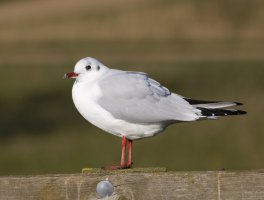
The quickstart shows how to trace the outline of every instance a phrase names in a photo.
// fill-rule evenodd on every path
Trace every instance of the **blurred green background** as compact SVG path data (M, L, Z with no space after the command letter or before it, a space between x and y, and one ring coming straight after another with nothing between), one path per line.
M141 71L146 72L176 93L196 99L238 101L246 104L240 108L249 112L247 116L228 117L220 120L178 124L171 126L162 134L155 137L134 142L134 167L157 166L165 166L170 170L217 170L222 168L231 169L251 169L264 168L264 132L263 128L264 74L264 2L260 0L222 0L214 1L204 0L200 1L190 0L137 0L65 1L39 0L13 1L1 0L0 5L0 112L0 175L17 174L78 173L84 167L100 167L107 164L118 164L120 159L121 139L104 132L85 121L74 107L71 97L72 80L62 80L63 73L73 70L74 64L81 58L88 56L95 57L107 65L118 69Z

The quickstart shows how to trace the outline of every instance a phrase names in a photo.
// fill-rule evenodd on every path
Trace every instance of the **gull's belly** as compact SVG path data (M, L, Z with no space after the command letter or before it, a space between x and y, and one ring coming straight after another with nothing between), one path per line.
M99 86L95 85L87 90L87 86L85 87L78 83L73 85L72 95L74 103L77 109L84 118L94 125L102 129L107 132L120 137L124 136L132 140L147 137L153 136L158 133L164 130L165 126L161 123L151 124L138 124L132 123L119 119L114 118L111 114L96 103L97 99L102 95Z

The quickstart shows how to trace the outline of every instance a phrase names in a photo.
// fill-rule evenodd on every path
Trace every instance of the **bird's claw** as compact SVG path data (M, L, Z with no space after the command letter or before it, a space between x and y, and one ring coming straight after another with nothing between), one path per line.
M127 164L129 165L124 165L110 166L106 166L102 167L102 169L107 170L118 170L127 169L132 167L132 164Z

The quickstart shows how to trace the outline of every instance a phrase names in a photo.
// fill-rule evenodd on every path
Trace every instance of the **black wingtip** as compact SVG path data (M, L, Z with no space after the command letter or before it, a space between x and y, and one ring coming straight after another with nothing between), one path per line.
M237 110L237 114L242 114L240 115L244 114L247 114L247 112L242 110Z
M210 117L211 116L216 116L214 117L221 116L238 115L242 115L247 114L247 112L242 110L226 109L209 109L205 108L197 107L197 109L201 110L201 114L204 116Z
M235 102L237 106L243 105L243 103L237 102Z
M193 105L202 104L217 103L221 102L219 101L214 101L200 100L192 99L188 98L184 98L184 100L186 100L189 104Z

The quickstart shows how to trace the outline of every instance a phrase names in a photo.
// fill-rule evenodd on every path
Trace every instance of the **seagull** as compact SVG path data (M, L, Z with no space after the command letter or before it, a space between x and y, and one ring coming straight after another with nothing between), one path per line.
M87 57L78 61L75 66L73 72L64 74L65 78L75 78L72 90L72 95L73 101L77 109L84 118L92 124L109 133L122 138L122 152L120 165L114 166L107 166L103 169L112 170L123 169L132 167L132 145L134 140L155 136L166 129L170 125L175 123L196 121L212 119L217 119L223 116L247 114L245 111L227 108L233 106L242 105L241 103L235 102L197 100L185 97L172 92L147 74L143 72L125 71L109 68L105 65L96 59L91 57ZM128 145L128 158L126 163L126 149Z

